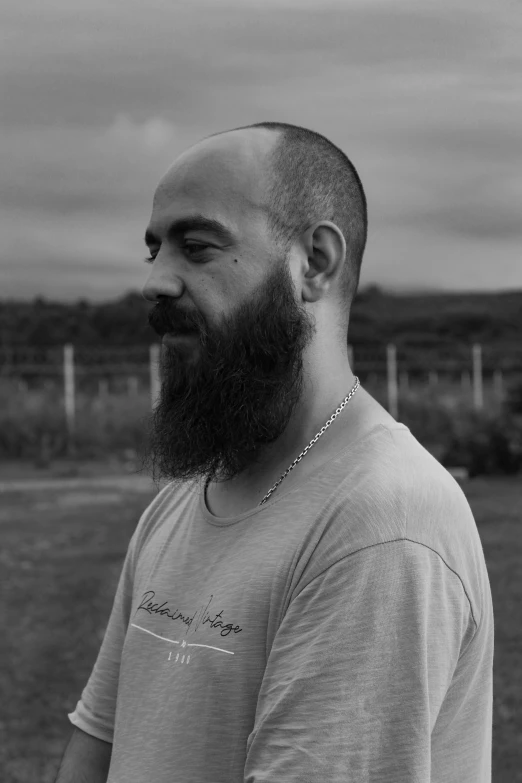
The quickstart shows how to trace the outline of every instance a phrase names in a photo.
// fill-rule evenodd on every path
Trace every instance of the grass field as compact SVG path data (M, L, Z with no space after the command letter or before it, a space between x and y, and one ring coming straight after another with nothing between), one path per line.
M0 780L4 783L52 783L71 728L66 715L74 707L94 663L108 618L127 544L141 514L156 493L152 485L149 491L112 489L13 491L0 493L0 522L2 533L0 560L2 593L1 608L3 643L0 652ZM522 626L519 619L522 602L522 478L509 479L476 479L463 485L476 519L485 552L493 595L496 628L493 763L493 783L522 783L522 728L519 721L522 704Z

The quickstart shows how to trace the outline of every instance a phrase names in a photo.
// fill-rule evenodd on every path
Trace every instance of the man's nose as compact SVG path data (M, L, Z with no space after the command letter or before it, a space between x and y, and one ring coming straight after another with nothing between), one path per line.
M154 261L148 278L142 290L142 295L147 301L154 302L161 296L166 296L174 298L178 298L183 295L184 285L179 275L160 258L161 252Z

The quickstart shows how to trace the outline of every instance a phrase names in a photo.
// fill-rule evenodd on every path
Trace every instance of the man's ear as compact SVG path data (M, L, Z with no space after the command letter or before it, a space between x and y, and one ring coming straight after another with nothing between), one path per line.
M301 241L306 258L304 265L304 274L301 281L302 295L305 301L314 302L324 298L340 277L346 258L346 244L343 234L335 224L330 221L321 221L312 225L304 232Z

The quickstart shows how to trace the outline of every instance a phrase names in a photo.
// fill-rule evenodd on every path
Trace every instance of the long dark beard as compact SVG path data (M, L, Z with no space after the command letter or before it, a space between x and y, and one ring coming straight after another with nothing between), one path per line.
M162 382L159 400L148 423L148 444L142 465L151 468L154 482L164 478L176 482L183 482L202 477L215 481L228 481L258 464L266 446L275 442L286 429L303 391L303 352L313 336L315 325L313 318L298 304L286 265L282 265L264 285L253 301L241 306L217 328L208 331L202 324L198 336L197 354L193 362L177 347L163 347L161 361Z

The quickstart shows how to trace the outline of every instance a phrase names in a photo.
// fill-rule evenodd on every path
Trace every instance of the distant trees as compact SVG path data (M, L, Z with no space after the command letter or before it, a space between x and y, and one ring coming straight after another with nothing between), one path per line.
M520 341L522 337L522 291L503 294L443 294L406 296L386 293L377 286L371 286L360 291L353 303L349 329L349 342L353 345L366 346L394 342L398 347L405 345L430 347L473 342L492 343ZM118 346L147 345L159 339L147 322L152 305L138 292L129 291L121 298L113 301L97 303L81 298L72 303L54 302L38 295L33 301L0 301L0 345L26 345L39 346L62 345L67 342L85 346L111 345Z
M68 341L79 345L146 345L156 340L157 336L149 326L147 318L151 306L139 293L130 293L121 299L112 302L92 303L83 298L73 303L51 302L37 296L33 302L0 301L0 344L43 346L60 345Z

